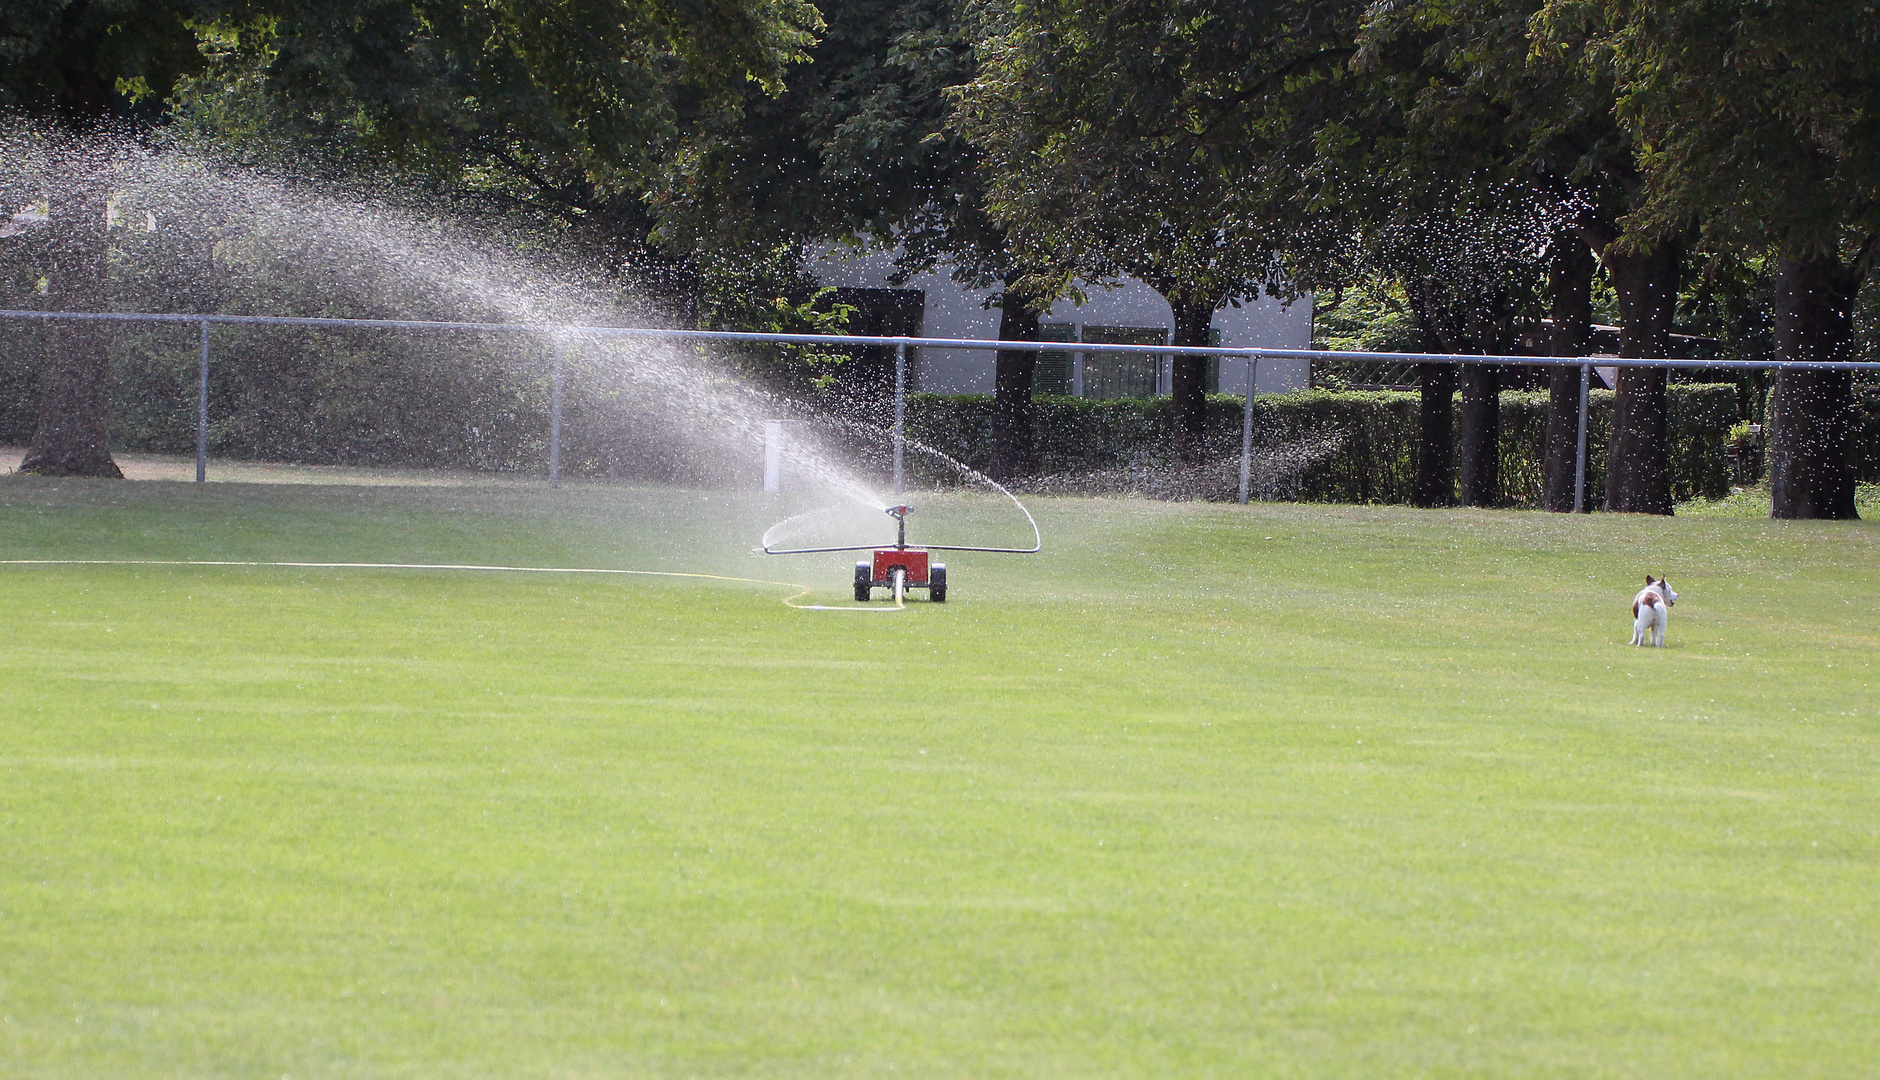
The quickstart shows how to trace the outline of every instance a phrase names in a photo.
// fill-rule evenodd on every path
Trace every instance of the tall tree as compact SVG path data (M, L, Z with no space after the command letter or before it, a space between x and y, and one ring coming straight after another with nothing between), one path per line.
M1751 249L1774 248L1776 347L1779 358L1801 362L1833 361L1849 356L1853 299L1880 252L1880 39L1874 33L1874 9L1866 0L1818 0L1776 7L1747 6L1722 0L1556 0L1545 13L1554 24L1583 25L1596 20L1606 29L1592 40L1616 71L1619 119L1648 147L1646 201L1627 223L1634 233L1662 232L1702 210L1711 233ZM1850 375L1832 370L1785 369L1778 374L1770 406L1772 515L1787 518L1856 517L1849 442Z
M1375 5L1365 27L1365 50L1393 50L1397 65L1416 77L1405 80L1415 99L1410 122L1425 138L1463 154L1479 154L1484 145L1502 147L1493 154L1506 173L1529 184L1599 258L1620 298L1622 356L1663 357L1668 349L1688 224L1668 219L1630 233L1621 221L1643 201L1645 177L1630 130L1618 123L1611 53L1596 46L1606 26L1602 15L1586 4L1575 19L1544 19L1544 35L1534 31L1546 0L1417 0L1403 5ZM1606 508L1614 511L1670 513L1669 463L1663 442L1667 402L1663 373L1624 368L1618 389L1613 441L1608 454Z
M1511 353L1524 325L1534 322L1549 232L1562 215L1558 199L1531 184L1525 132L1487 92L1484 70L1497 56L1481 43L1521 33L1493 3L1429 2L1370 6L1357 33L1357 91L1337 111L1338 139L1321 139L1321 145L1336 148L1360 217L1383 225L1368 232L1379 268L1399 278L1415 300L1425 349L1454 353ZM1470 364L1448 374L1426 366L1419 500L1433 506L1457 499L1467 505L1491 505L1500 499L1499 451L1501 369L1495 364ZM1448 450L1450 396L1461 388L1460 422L1453 461Z
M1590 349L1592 328L1592 287L1596 266L1592 253L1574 231L1562 228L1553 239L1548 285L1551 325L1547 340L1549 354L1558 357L1584 357ZM1557 365L1549 371L1549 400L1544 438L1542 489L1542 508L1554 512L1572 512L1575 501L1576 465L1579 461L1578 420L1581 371L1577 366Z
M1466 355L1505 355L1512 351L1520 324L1531 310L1539 290L1539 259L1550 224L1529 199L1508 197L1509 185L1451 183L1425 186L1421 195L1407 194L1402 215L1368 238L1366 246L1377 269L1403 282L1412 303L1425 351ZM1459 499L1464 505L1489 506L1499 502L1499 368L1489 364L1426 364L1420 370L1423 391L1417 502L1427 506L1446 505ZM1460 432L1453 431L1454 394L1461 389Z
M1175 345L1206 345L1216 308L1281 286L1278 255L1298 209L1288 153L1308 148L1308 118L1280 106L1295 88L1329 78L1349 55L1350 5L1300 0L1257 6L1177 0L1141 0L1105 5L1046 0L1008 7L998 33L980 44L980 74L961 96L964 130L988 155L991 207L1024 260L1046 268L1031 277L1035 296L1063 291L1072 281L1135 277L1160 292L1173 309ZM1173 366L1174 448L1180 458L1198 455L1204 410L1204 358L1178 354Z
M89 138L116 120L120 125L146 119L175 81L203 64L188 18L198 14L194 5L163 0L23 0L0 11L0 106L39 117L50 129L45 181L51 239L47 249L46 302L51 311L99 311L105 307L107 220L113 148ZM109 377L108 334L100 322L53 323L46 336L48 360L43 369L37 432L19 469L45 475L122 476L109 453L105 403Z

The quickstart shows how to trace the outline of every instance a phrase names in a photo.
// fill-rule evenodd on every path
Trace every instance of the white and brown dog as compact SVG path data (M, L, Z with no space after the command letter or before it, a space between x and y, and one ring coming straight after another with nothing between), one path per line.
M1648 574L1645 587L1634 597L1632 607L1635 623L1631 645L1662 647L1667 623L1668 609L1677 601L1677 595L1663 578L1655 580Z

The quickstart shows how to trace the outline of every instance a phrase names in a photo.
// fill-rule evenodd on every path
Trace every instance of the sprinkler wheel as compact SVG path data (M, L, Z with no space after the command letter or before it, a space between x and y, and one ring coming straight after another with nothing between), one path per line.
M866 602L870 600L870 592L873 585L872 567L870 563L865 561L858 561L855 565L853 591L856 602Z

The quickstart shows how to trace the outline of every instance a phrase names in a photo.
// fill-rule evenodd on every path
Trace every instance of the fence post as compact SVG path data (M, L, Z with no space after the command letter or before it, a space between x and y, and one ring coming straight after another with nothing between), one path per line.
M783 421L767 420L764 425L764 475L763 490L768 493L777 493L782 491L782 468L784 433Z
M200 339L196 470L195 483L206 483L206 469L209 409L208 403L210 347L210 323L205 320L200 323Z
M896 345L893 438L893 485L896 502L900 503L904 488L905 396L907 348L904 342Z
M1576 447L1574 500L1573 513L1581 513L1584 508L1585 480L1589 411L1591 366L1583 363L1580 368L1580 379Z
M1247 378L1243 410L1243 414L1238 501L1243 505L1248 502L1250 493L1251 453L1251 440L1254 396L1256 387L1257 354L1251 353L1246 356L1247 368Z
M1156 396L1173 396L1173 366L1175 359L1175 354L1171 352L1161 357L1156 370ZM1172 324L1165 336L1165 342L1172 350L1175 341L1176 331Z
M549 459L549 481L552 489L558 488L560 470L565 337L558 333L554 340Z

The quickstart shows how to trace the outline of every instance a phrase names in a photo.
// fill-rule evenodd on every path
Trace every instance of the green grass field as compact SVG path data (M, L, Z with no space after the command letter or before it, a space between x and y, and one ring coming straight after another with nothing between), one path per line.
M1719 516L1667 519L1337 507L1040 500L1047 555L951 557L951 602L874 615L792 610L784 586L674 578L226 567L0 565L0 1073L10 1077L1785 1077L1873 1076L1880 1020L1880 671L1880 526ZM776 509L759 496L607 486L109 483L0 480L0 557L468 562L714 573L817 585L822 603L846 604L846 557L761 558L749 549ZM1647 572L1666 572L1681 595L1664 651L1629 649L1628 600ZM934 516L994 515L992 504L951 499Z

